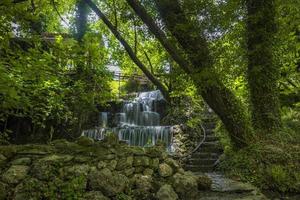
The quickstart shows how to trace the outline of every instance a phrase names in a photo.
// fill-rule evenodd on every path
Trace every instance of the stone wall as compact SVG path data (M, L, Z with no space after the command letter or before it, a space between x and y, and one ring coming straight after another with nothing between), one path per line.
M211 182L207 176L196 176L189 172L184 171L178 163L169 157L165 151L163 146L157 146L148 148L130 147L125 144L120 143L114 136L109 136L105 141L99 142L95 142L89 138L81 137L74 144L65 140L58 140L53 142L49 145L30 145L0 146L0 200L9 199L23 200L30 199L87 199L92 200L97 199L101 200L112 199L148 199L171 200L181 199L186 200L196 199L202 190L209 189Z

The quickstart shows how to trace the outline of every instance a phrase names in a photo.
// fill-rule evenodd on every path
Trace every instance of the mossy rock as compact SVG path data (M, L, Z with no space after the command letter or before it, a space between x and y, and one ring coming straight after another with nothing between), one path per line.
M143 172L144 175L148 176L152 176L154 173L153 169L149 168L146 168Z
M129 157L121 158L119 159L116 167L117 170L122 170L127 168L131 168L133 164L133 160L134 160L133 156L127 156Z
M31 158L25 157L21 158L19 158L12 161L11 164L14 165L30 165L31 163Z
M135 188L142 190L144 190L144 192L151 192L149 191L153 190L153 184L152 186L153 179L152 177L147 175L135 174L131 181L132 181L133 184Z
M10 158L14 156L17 152L17 147L13 145L8 145L10 146L0 146L0 154L1 154L7 158Z
M68 166L63 168L62 167L61 173L60 173L62 177L66 178L71 179L74 177L80 177L78 176L86 177L88 174L90 170L90 166L85 164L81 164L79 165Z
M165 178L168 177L172 176L173 174L173 170L168 164L164 163L163 163L159 165L158 171L160 176Z
M81 136L77 139L76 143L82 146L93 146L94 142L95 141L91 138L85 136Z
M174 190L171 185L166 184L162 186L156 194L157 199L160 200L177 200L178 198L178 196Z
M180 164L179 166L178 162L171 158L167 158L167 160L166 158L164 162L170 166L171 166L174 171L178 171L179 167L180 169Z
M111 199L107 197L102 194L102 192L98 191L92 191L85 193L83 197L84 200L109 200Z
M183 174L176 173L172 178L172 185L178 195L179 195L180 199L187 199L191 200L196 199L196 198L198 194L198 186L197 177L192 174L193 173L186 172Z
M99 171L95 170L91 171L89 175L89 186L90 186L92 190L100 190L106 196L111 197L123 192L124 192L127 187L128 187L129 181L127 177L123 175L116 173L112 173L109 169L105 168Z
M150 158L146 156L135 156L134 159L133 166L137 167L142 166L146 167L150 165Z
M148 166L154 170L157 170L159 166L159 162L160 164L159 158L152 158L150 161L150 165Z
M12 165L2 176L2 180L7 183L10 184L16 184L23 180L27 175L29 170L29 168L28 166L18 165Z
M208 176L202 175L201 176L197 176L197 182L199 191L200 190L207 190L211 189L212 181Z

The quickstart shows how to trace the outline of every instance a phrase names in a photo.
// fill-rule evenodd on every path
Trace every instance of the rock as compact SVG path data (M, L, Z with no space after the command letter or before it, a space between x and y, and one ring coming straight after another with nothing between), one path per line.
M173 172L172 168L167 164L165 163L161 164L160 163L158 171L160 176L163 177L167 177L172 176Z
M107 166L107 168L108 168L112 171L116 169L117 163L117 161L115 160L111 160Z
M146 192L150 191L153 188L152 185L153 180L152 179L150 176L145 175L135 174L133 180L134 178L134 184L138 190L139 189L144 190Z
M45 184L44 186L43 183L34 178L27 178L29 179L25 179L24 181L17 185L15 189L14 190L14 198L12 199L16 200L35 199L42 199L42 189L40 188L45 188Z
M191 173L187 172L183 174L176 173L172 178L172 185L178 195L179 195L180 199L187 199L191 200L196 198L198 192L198 188L197 177L196 177Z
M55 163L55 162L58 163L68 162L72 160L74 157L70 155L60 155L52 154L54 155L50 155L43 158L39 160L40 162Z
M8 193L8 185L4 183L0 182L0 200L5 200Z
M131 148L131 150L133 154L134 155L138 156L142 156L145 155L145 149L141 147L136 146L136 147Z
M99 171L93 170L89 175L89 184L92 190L98 190L102 191L105 195L110 197L123 192L128 186L129 181L127 177L123 175L116 173L112 173L109 169L105 168Z
M77 140L77 144L81 145L82 146L92 146L94 144L94 140L91 138L84 136L80 136Z
M152 176L154 172L152 169L148 168L146 168L143 172L144 175Z
M63 176L68 178L79 177L79 176L86 177L88 174L90 170L90 166L88 165L83 164L79 165L75 165L68 167L64 167L63 170Z
M88 200L109 200L111 199L107 197L102 194L102 192L98 191L92 191L85 193L83 199Z
M4 155L0 154L0 168L5 165L7 159Z
M129 156L129 157L119 159L118 162L117 166L116 167L117 170L122 170L126 168L131 168L133 163L133 156Z
M115 156L114 154L109 154L105 155L104 159L107 160L112 160L116 157Z
M209 190L211 188L212 182L212 180L207 176L203 175L201 176L197 176L197 182L199 191L200 190Z
M106 167L107 165L107 163L103 161L99 161L97 167L98 169L102 169Z
M157 158L153 158L152 160L151 158L150 167L155 170L158 169L159 165L159 159Z
M157 193L156 196L158 200L176 200L178 199L178 195L175 192L171 185L166 184L162 186Z
M13 157L17 152L17 148L15 146L11 145L7 146L0 146L0 155L1 153L4 157L9 158Z
M165 158L165 163L166 163L173 168L174 171L177 171L180 167L178 163L178 162L171 158L167 158L166 160Z
M7 183L12 184L16 184L23 180L26 177L29 170L29 168L28 166L18 165L12 165L2 176L2 180Z
M86 163L90 161L92 159L90 157L82 156L76 156L75 158L74 156L74 161L80 163Z
M135 156L133 164L133 166L137 167L142 166L148 166L150 165L150 161L149 157L143 156Z
M10 163L13 165L30 165L31 163L31 159L27 157L23 157L25 158L19 158L15 160L14 160Z
M125 169L124 171L124 175L128 177L132 176L134 174L135 170L135 168L128 168L130 169Z

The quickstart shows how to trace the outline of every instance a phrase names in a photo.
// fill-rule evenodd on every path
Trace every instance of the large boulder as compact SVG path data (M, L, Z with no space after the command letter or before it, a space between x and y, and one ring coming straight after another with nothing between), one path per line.
M173 172L173 170L168 164L164 163L163 163L159 165L159 167L158 171L160 176L163 177L168 177L172 176Z
M166 184L162 186L156 194L157 199L160 200L176 200L178 199L178 195L175 192L171 185Z
M191 200L196 198L198 193L198 185L197 178L196 176L189 172L185 172L184 174L176 173L172 178L172 185L176 192L182 200L183 199L187 199Z
M129 181L127 177L121 174L116 173L112 173L108 168L105 168L99 171L97 170L92 170L89 175L88 182L89 180L89 186L90 186L92 190L98 190L102 191L104 195L111 197L123 192L128 187Z
M27 176L29 169L29 167L28 166L18 165L12 165L2 176L2 180L7 183L11 184L15 184L20 182L21 181Z

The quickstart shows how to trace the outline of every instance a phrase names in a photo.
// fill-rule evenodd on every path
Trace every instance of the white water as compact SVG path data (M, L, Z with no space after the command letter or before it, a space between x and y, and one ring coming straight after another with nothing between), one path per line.
M118 126L113 128L107 128L107 113L100 113L100 127L90 130L83 131L83 135L99 140L102 140L105 136L106 132L111 131L118 135L119 139L126 141L129 145L142 146L151 146L156 144L158 140L162 140L166 144L169 149L172 143L172 135L169 126L160 126L160 116L157 110L157 102L164 99L159 89L155 91L145 92L140 93L133 101L128 101L123 104L122 112L115 115Z

